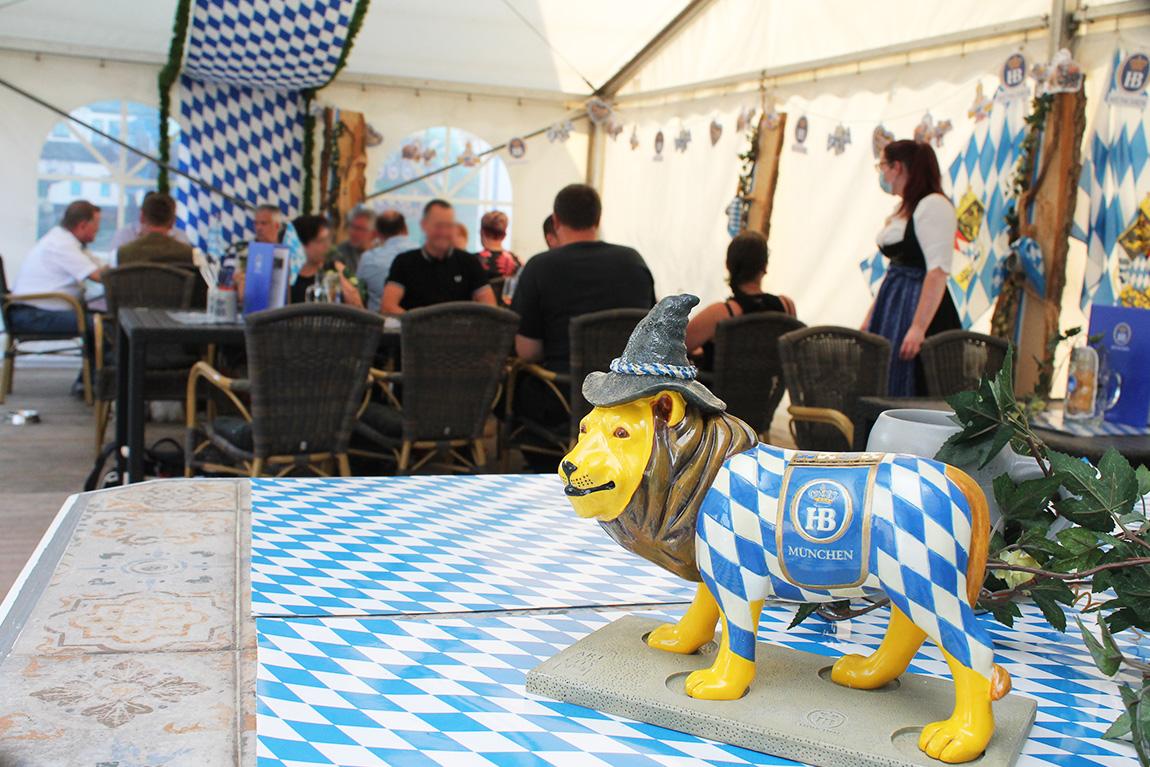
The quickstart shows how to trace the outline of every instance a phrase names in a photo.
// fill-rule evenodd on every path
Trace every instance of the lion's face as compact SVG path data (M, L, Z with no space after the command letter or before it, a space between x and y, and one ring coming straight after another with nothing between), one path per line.
M666 391L650 397L611 407L597 407L582 420L577 445L564 457L558 472L565 483L565 493L579 516L608 522L621 514L642 482L651 457L657 418L673 426L683 419L686 409L685 401L678 392Z

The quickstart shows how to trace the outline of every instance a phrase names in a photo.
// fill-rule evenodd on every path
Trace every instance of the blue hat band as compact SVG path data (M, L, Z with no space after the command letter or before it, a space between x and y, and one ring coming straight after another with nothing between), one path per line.
M620 358L615 358L610 365L610 370L615 373L625 375L669 377L684 380L695 380L697 376L697 368L691 365L685 366L670 365L658 363L633 363Z

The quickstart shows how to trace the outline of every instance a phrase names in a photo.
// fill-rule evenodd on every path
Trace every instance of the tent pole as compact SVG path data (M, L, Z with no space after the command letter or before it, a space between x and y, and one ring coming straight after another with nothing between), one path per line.
M692 0L683 9L626 63L596 91L596 95L605 99L611 99L629 82L635 77L639 70L704 12L716 0Z

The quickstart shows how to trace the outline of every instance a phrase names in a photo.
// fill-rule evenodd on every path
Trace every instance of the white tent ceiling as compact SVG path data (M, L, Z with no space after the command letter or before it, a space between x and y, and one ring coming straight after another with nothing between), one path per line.
M349 61L343 79L387 79L436 81L523 90L585 94L590 91L583 77L598 88L682 10L687 0L578 0L373 0ZM0 48L160 63L166 59L177 0L0 0Z
M343 75L343 80L410 84L430 82L465 90L468 85L530 94L584 94L606 82L689 4L683 0L374 0ZM742 74L946 36L960 36L966 31L1023 26L1050 13L1051 0L970 1L933 0L712 0L641 70L625 92L656 91ZM0 0L0 48L157 63L166 59L177 0ZM1115 0L1093 1L1092 8Z

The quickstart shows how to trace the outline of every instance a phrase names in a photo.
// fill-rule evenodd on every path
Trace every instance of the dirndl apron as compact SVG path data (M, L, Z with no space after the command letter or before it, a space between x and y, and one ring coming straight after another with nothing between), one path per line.
M889 397L926 396L925 381L919 357L906 361L898 357L903 340L913 321L921 294L926 272L925 256L915 236L913 214L908 220L903 241L879 247L884 256L889 259L888 270L876 297L868 330L889 339L892 346L889 374ZM947 289L926 333L926 338L946 330L961 328L961 321L949 292Z

